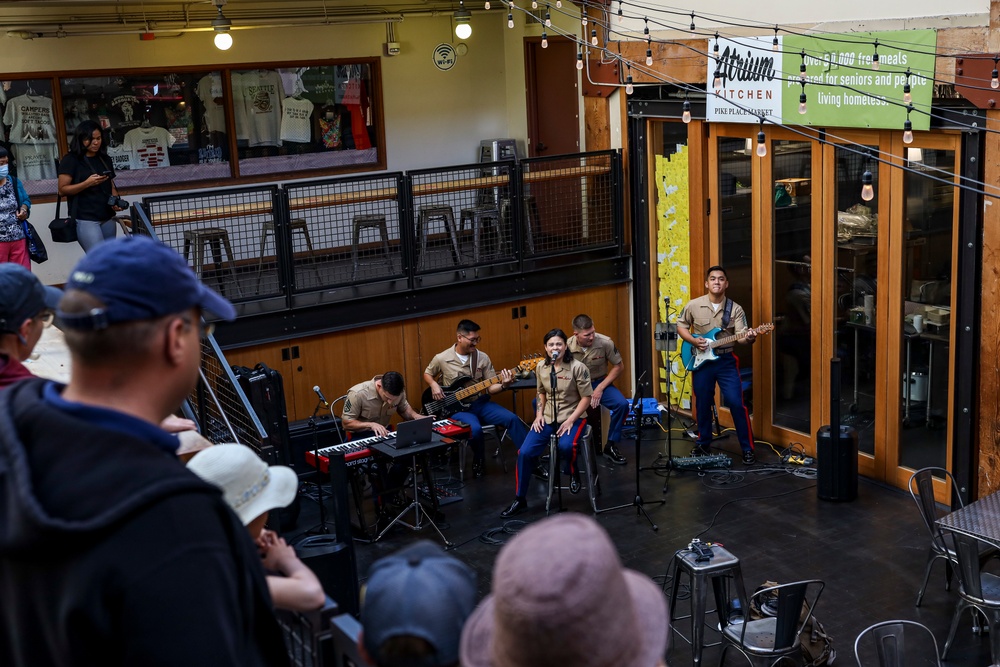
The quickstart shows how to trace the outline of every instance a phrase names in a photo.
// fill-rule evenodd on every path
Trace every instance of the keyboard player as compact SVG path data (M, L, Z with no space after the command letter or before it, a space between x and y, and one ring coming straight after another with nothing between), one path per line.
M349 388L341 416L342 427L350 434L351 439L355 440L375 435L384 436L389 433L389 427L393 412L407 421L423 417L412 408L406 398L403 377L398 371L389 371ZM375 494L376 510L381 515L386 514L386 498L381 494L384 490L401 488L406 479L408 468L402 464L390 463L379 455L371 479Z

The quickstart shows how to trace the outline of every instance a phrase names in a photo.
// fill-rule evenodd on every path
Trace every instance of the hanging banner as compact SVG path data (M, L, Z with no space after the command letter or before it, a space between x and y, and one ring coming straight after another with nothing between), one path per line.
M759 123L762 115L768 123L839 127L902 129L906 116L903 87L909 83L914 110L909 116L914 130L929 130L935 61L936 30L908 30L814 36L785 35L780 37L777 51L773 47L773 36L709 40L706 118L712 122ZM799 66L805 62L806 113L799 114L802 89ZM872 68L875 41L878 40L879 70Z
M818 126L901 129L906 118L904 87L909 83L914 111L909 116L914 130L929 130L935 66L936 30L908 30L816 36L787 35L782 38L782 68L786 81L782 107L783 122ZM807 111L799 115L799 100L802 89L799 73L805 50ZM872 67L876 39L879 69Z

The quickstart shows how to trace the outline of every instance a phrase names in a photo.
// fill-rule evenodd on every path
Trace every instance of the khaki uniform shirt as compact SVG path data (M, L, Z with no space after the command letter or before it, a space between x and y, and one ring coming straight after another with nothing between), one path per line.
M569 350L573 353L575 358L587 366L593 381L603 379L607 374L609 365L616 366L622 362L622 358L612 339L596 332L592 345L588 348L584 348L578 344L576 336L570 337L567 343Z
M691 334L704 334L715 328L721 328L725 309L725 300L717 311L713 310L708 294L691 300L684 308L677 322L678 326L687 328ZM739 333L748 328L744 311L740 305L733 302L730 318L729 327L718 334L717 337ZM716 353L731 351L733 346L715 349Z
M354 385L348 392L342 413L342 419L349 419L377 423L388 428L393 412L404 416L407 412L409 407L404 391L401 397L399 405L394 408L385 403L379 396L374 382L383 376L379 375L370 380Z
M448 387L461 377L472 377L476 382L497 376L491 361L484 352L478 351L477 371L474 375L471 368L472 354L468 355L467 359L464 363L459 357L454 345L446 350L434 356L424 372L437 380L442 389Z
M552 417L551 376L551 360L545 361L536 368L536 386L538 393L546 395L545 420L548 424L564 422L572 415L583 398L591 396L593 392L590 374L586 365L574 359L568 364L562 361L557 364L557 393L556 397L558 412L554 421Z

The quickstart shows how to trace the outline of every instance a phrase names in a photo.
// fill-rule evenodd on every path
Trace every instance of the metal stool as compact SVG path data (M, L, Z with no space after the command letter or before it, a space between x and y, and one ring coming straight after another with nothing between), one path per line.
M489 224L496 237L496 242L494 256L499 256L501 252L501 241L502 241L499 210L496 206L485 205L462 209L460 213L459 232L464 232L465 222L469 219L473 235L473 262L478 263L480 256L482 232L485 225Z
M358 268L361 264L359 260L359 247L361 232L366 229L378 229L380 234L383 257L384 261L391 265L386 216L379 214L358 214L353 217L352 272L351 281L355 279Z
M534 230L537 226L538 220L538 209L533 195L524 195L522 199L525 230L525 240L529 253L535 253L534 234ZM509 198L502 198L500 205L500 217L507 229L511 229L511 203Z
M600 493L599 476L597 472L596 461L591 444L592 440L592 429L588 423L580 437L577 461L585 464L586 477L584 481L592 509L596 515L598 511L596 499ZM546 515L549 515L553 495L557 495L558 511L562 511L562 491L564 487L560 485L560 459L558 447L554 446L550 443L549 460L548 494L546 500Z
M262 277L263 261L265 255L266 243L269 235L274 235L275 229L275 224L273 220L263 222L262 227L257 273L257 286L255 291L259 294ZM306 219L298 218L289 220L290 230L292 234L298 233L302 235L305 244L309 254L310 258L314 258L314 250L308 230ZM314 263L313 268L316 275L317 282L322 283L318 269Z
M243 296L236 273L228 230L215 227L186 230L183 233L184 243L184 259L188 260L192 244L195 248L194 271L201 280L204 266L205 245L209 245L212 253L213 262L218 268L222 263L222 247L224 246L227 256L227 262L239 295ZM220 292L225 293L225 284L220 281Z
M747 599L738 558L722 546L711 546L713 554L708 561L696 561L697 554L687 549L678 551L670 562L664 582L664 591L668 581L672 583L670 598L670 609L671 627L681 638L692 644L693 665L701 665L706 608L707 586L710 579L713 587L720 629L728 625L731 595L727 579L733 578L742 613L747 609ZM687 574L690 582L691 615L676 617L674 613L676 605L681 573ZM691 639L686 638L679 630L678 620L691 618Z
M432 220L441 220L450 238L453 260L455 265L460 265L459 247L453 209L450 205L430 205L421 207L418 214L417 227L417 235L419 239L419 256L417 264L418 270L422 267L426 253L427 235L427 227Z

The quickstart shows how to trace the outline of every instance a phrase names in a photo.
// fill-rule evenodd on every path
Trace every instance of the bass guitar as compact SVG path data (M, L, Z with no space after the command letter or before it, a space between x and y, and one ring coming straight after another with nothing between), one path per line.
M434 415L438 418L444 418L468 408L476 398L490 387L502 382L499 372L495 377L487 379L474 383L472 379L468 377L459 378L448 387L442 388L445 396L440 400L434 399L431 388L427 388L422 395L422 412L426 415ZM521 361L515 368L509 371L514 374L531 372L546 358L541 355L534 355Z
M740 333L717 338L722 329L717 327L704 334L691 334L696 338L705 338L710 339L710 345L705 351L684 340L681 350L682 363L688 371L696 370L701 364L719 359L713 350L716 348L726 346L741 340L751 332L756 332L757 336L771 332L774 328L774 323L765 323L754 329L748 329Z

